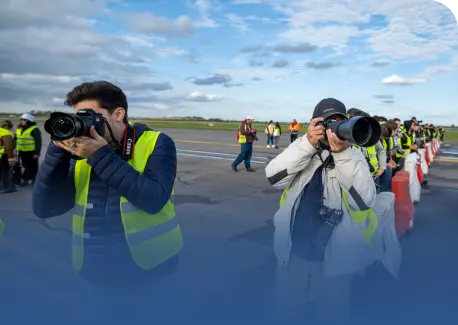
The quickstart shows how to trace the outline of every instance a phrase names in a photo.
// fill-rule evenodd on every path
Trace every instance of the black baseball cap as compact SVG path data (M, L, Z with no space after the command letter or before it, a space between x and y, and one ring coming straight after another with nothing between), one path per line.
M328 98L320 101L316 106L313 113L313 117L312 118L322 117L325 119L333 115L341 115L346 118L346 106L340 101L336 99L332 98Z

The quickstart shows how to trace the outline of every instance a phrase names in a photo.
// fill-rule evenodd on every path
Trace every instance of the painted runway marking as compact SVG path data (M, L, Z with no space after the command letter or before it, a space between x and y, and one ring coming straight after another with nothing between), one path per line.
M207 154L212 155L225 156L236 157L239 155L237 154L222 153L216 152L211 152L203 151L191 150L177 149L177 152L193 153L198 154ZM270 159L266 157L261 157L253 156L252 158L257 159L266 160Z
M227 146L236 147L240 147L240 144L234 143L235 144L221 142L217 142L203 141L190 140L174 139L175 142L182 143L199 144L212 145ZM266 146L257 145L253 145L253 148L266 149L267 149ZM286 149L280 147L279 150Z
M439 152L442 154L447 154L458 155L458 150L440 150Z
M454 158L456 157L445 157L437 156L439 157L435 157L433 161L436 162L452 162L457 163L458 161L458 157Z
M230 161L234 161L234 159L232 158L220 157L214 156L198 155L194 154L180 153L178 151L177 155L180 156L194 157L197 158L206 159L223 160ZM263 161L251 160L251 163L258 164L267 164L267 162Z

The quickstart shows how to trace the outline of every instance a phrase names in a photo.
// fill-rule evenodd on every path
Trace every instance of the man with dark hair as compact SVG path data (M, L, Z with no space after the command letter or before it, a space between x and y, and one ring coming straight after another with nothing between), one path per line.
M127 117L128 106L126 96L120 88L106 81L98 81L80 84L67 94L66 104L74 108L75 112L81 109L90 109L102 115L106 126L106 132L102 138L91 126L90 137L78 137L63 141L50 142L33 191L33 211L40 219L62 215L73 208L73 268L103 294L104 303L112 302L114 295L107 293L115 288L121 296L133 298L139 290L176 271L179 255L183 245L180 227L176 218L173 200L173 190L177 167L177 157L175 145L172 139L164 133L154 131L142 124L129 125ZM144 299L150 309L158 295L150 287L150 297Z
M382 125L384 124L388 121L387 118L380 116L375 117L375 116L373 117Z

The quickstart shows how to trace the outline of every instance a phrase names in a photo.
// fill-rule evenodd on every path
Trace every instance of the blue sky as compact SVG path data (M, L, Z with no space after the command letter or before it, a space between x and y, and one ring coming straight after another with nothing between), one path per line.
M212 0L143 1L139 0L52 0L20 2L4 1L0 5L5 18L0 24L0 111L19 112L34 109L61 109L65 93L80 82L97 79L104 79L115 82L125 90L129 99L131 116L159 117L166 116L196 116L241 119L251 114L257 119L287 121L294 119L308 121L317 102L326 97L334 97L343 101L348 108L356 107L374 114L405 119L413 116L439 124L458 124L455 105L458 101L456 89L458 81L458 26L452 13L442 4L429 0Z

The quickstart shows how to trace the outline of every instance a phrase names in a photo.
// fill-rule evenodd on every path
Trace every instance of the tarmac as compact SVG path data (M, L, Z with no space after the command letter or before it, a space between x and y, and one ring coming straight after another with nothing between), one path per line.
M177 286L186 287L191 301L212 304L209 318L224 320L269 320L267 296L275 274L275 261L272 248L273 234L272 218L278 207L281 192L271 188L265 177L264 168L281 150L265 147L265 137L261 136L255 147L252 164L257 173L246 173L241 164L239 173L232 172L230 165L240 151L233 132L167 129L163 131L175 140L179 162L175 190L176 211L182 228L185 244L180 260L180 270L187 273L184 277L179 274L167 281L177 281ZM432 320L438 324L456 323L458 312L456 305L458 301L458 262L456 251L458 244L458 147L444 144L428 175L431 193L422 195L421 201L416 207L415 226L411 234L401 239L403 254L403 263L399 280L392 279L382 268L376 267L354 282L354 317L358 322L375 324L382 323L425 324ZM85 285L71 268L71 214L44 221L35 217L31 210L31 188L21 188L18 193L0 195L0 216L5 224L5 233L0 242L0 275L3 283L0 292L0 313L9 311L3 309L6 303L30 304L44 312L52 300L53 313L64 314L73 310L71 304L55 298L55 290L73 292L74 299L80 299ZM280 139L280 146L286 147L290 140L285 136ZM47 134L43 131L44 145L48 143Z

